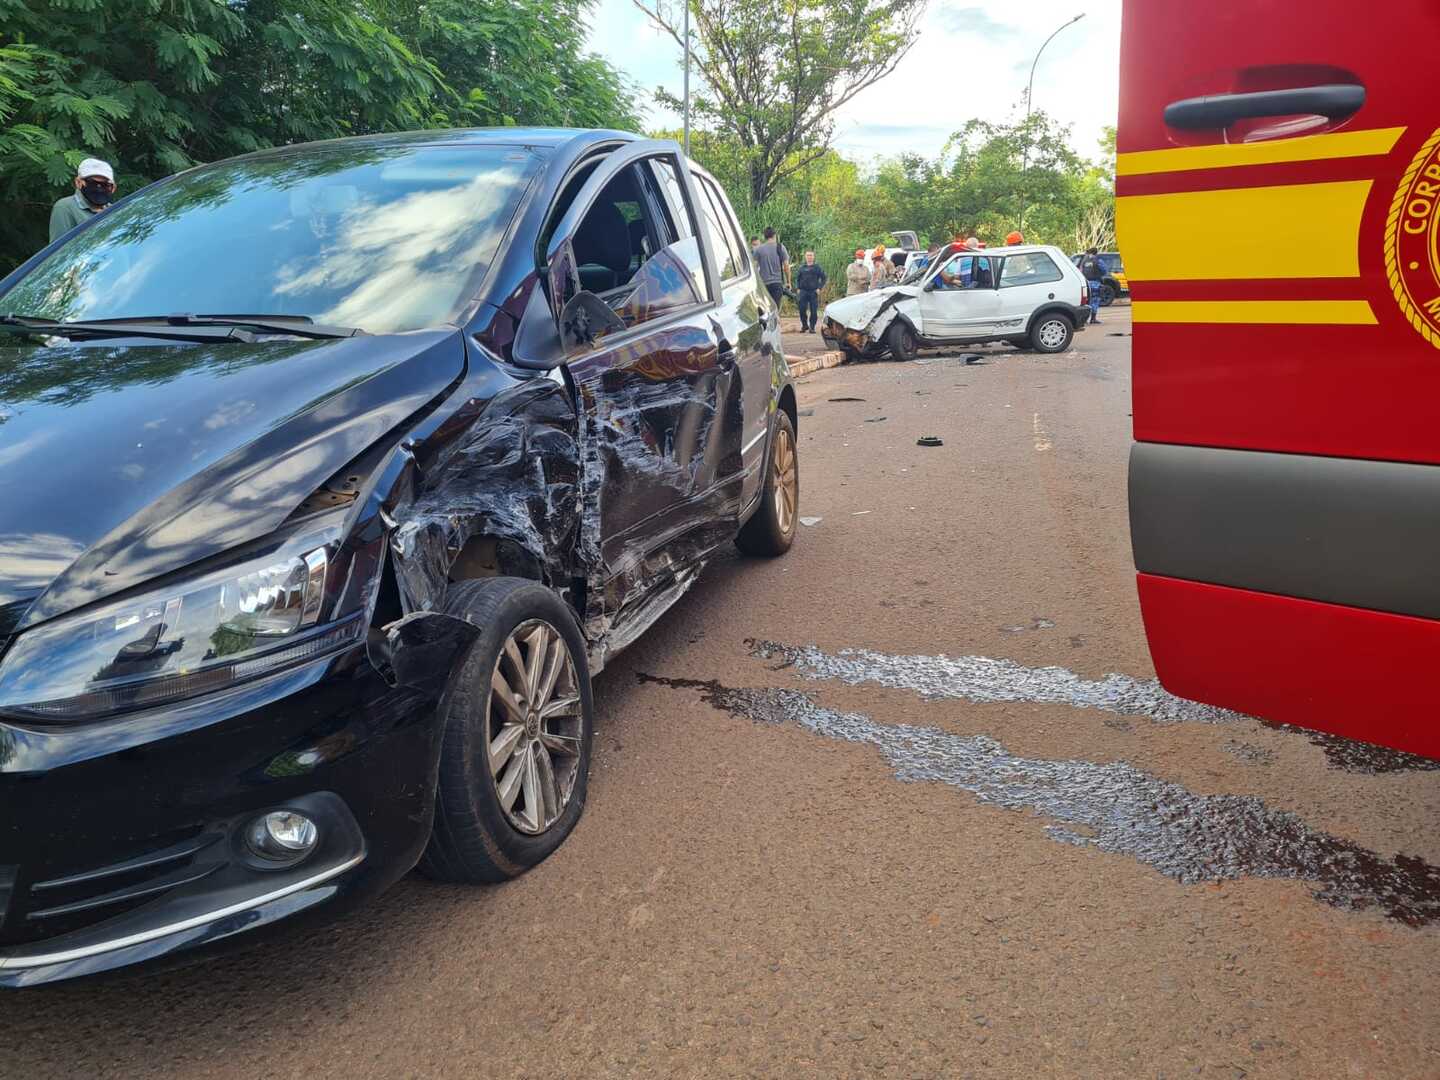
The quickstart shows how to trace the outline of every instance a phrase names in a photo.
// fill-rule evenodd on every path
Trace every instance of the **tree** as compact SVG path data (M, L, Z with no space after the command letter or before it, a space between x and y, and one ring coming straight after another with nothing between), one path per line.
M49 205L68 188L79 160L94 155L115 163L122 193L192 165L275 145L385 131L488 124L573 124L577 126L636 126L631 89L613 68L583 52L584 22L591 0L325 0L0 0L0 275L44 244Z
M864 90L891 73L913 43L925 0L632 0L652 21L683 47L684 4L688 2L699 45L691 50L703 88L692 104L695 115L739 148L744 158L748 200L753 207L768 202L782 183L822 157L830 146L836 111ZM674 108L680 104L673 96L658 90L657 97Z

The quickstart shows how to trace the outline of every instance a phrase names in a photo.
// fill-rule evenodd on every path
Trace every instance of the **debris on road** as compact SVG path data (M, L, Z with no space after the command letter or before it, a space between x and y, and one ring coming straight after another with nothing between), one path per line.
M878 416L880 417L868 418L863 422L870 423L878 423L887 420L887 416Z
M802 525L807 526L814 526L819 524L824 518L820 516L810 517L802 517L799 520Z
M759 724L793 724L823 737L874 746L886 757L899 780L938 782L971 793L982 802L1012 810L1029 810L1051 820L1044 831L1057 842L1131 857L1185 885L1250 878L1293 879L1311 884L1314 899L1344 911L1374 911L1416 928L1440 921L1440 868L1411 855L1388 856L1313 827L1293 811L1274 808L1254 795L1202 794L1122 761L1100 762L1020 757L990 735L958 735L935 727L887 725L862 712L842 712L819 705L810 692L781 688L730 688L713 681L660 677L637 671L639 682L698 691L712 707ZM1006 663L972 656L973 663ZM855 683L839 670L841 681ZM840 654L865 655L860 649Z
M864 402L866 399L858 397L835 397L827 399L829 402L836 403L859 402Z
M921 436L917 441L916 445L927 447L936 447L943 446L943 440L937 436Z

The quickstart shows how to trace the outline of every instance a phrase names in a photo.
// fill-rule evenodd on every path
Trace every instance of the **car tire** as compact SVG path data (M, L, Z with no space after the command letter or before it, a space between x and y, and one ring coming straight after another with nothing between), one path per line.
M764 483L760 503L736 536L735 544L744 554L765 557L775 557L785 554L793 544L798 524L799 488L798 452L793 423L786 411L780 410L775 414L774 427L767 452Z
M432 835L418 867L427 876L441 881L476 884L506 881L541 863L567 838L583 812L591 754L593 706L585 642L571 610L552 590L532 580L500 577L459 582L450 588L444 611L477 625L481 631L455 670L439 704L442 739ZM508 689L514 707L507 709L501 697Z
M1051 311L1044 313L1037 318L1028 335L1028 345L1034 351L1050 354L1063 352L1069 348L1073 339L1074 325L1068 317L1059 312Z
M1108 280L1103 282L1100 287L1101 295L1100 301L1101 305L1107 307L1112 305L1118 296L1118 288L1114 282Z
M918 345L913 329L901 319L897 318L887 330L885 336L886 344L894 360L904 362L913 361L918 354Z

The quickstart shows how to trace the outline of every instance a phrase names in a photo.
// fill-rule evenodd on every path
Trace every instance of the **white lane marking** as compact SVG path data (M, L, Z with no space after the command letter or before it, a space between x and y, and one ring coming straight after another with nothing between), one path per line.
M1033 427L1035 448L1037 452L1045 452L1052 449L1052 442L1041 421L1039 412L1034 412L1033 417Z

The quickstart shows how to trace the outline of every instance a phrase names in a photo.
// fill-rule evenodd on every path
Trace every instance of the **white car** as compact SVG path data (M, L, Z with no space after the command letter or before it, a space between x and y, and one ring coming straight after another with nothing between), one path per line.
M936 255L925 269L908 283L837 299L826 306L821 331L826 341L843 350L850 359L874 359L888 351L896 360L912 360L920 348L1003 341L1048 354L1068 350L1075 332L1089 320L1087 282L1060 249L1039 244L972 251L953 243Z

